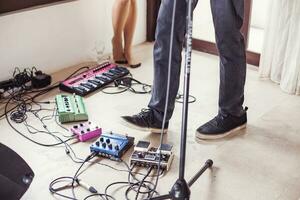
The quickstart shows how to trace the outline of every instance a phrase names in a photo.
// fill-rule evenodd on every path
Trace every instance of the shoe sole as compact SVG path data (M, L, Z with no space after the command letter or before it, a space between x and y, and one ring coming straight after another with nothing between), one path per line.
M241 130L246 128L246 123L233 129L223 134L213 135L208 135L200 133L196 131L195 138L197 140L214 140L224 138L230 136L231 136L237 133L237 131Z
M138 130L143 131L154 133L159 134L161 133L161 129L155 128L148 128L137 126L133 124L126 121L127 120L122 119L122 124L123 124L128 127L134 129ZM163 133L165 133L163 134L167 133L168 129L164 129Z

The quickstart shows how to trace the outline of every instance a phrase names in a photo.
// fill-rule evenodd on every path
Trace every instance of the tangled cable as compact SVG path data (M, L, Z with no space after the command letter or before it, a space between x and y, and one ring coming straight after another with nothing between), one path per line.
M153 192L158 195L158 192L153 189L155 184L150 181L145 180L151 177L150 175L153 170L153 167L149 167L146 174L139 174L143 176L143 177L140 181L136 176L137 173L133 172L135 165L130 168L126 162L122 160L119 161L123 162L128 169L128 177L127 181L121 181L113 182L106 186L103 193L98 193L96 189L89 190L92 194L85 197L82 199L85 200L97 196L102 199L109 200L116 200L113 196L109 194L109 189L115 186L119 185L123 187L125 186L124 192L124 196L126 200L130 200L129 195L132 192L136 192L134 200L137 200L140 195L146 195L148 199ZM76 171L74 177L68 176L58 177L52 181L49 185L49 191L53 194L67 199L78 200L80 199L76 197L74 189L80 185L79 176L81 174L80 170L81 170L85 163L89 162L93 164L98 162L92 162L91 159L97 155L92 152L87 158L82 161L80 166ZM61 193L61 190L71 189L73 196L69 196L65 194ZM66 182L67 183L61 186L57 187L55 186L58 184L62 182ZM161 174L165 173L162 169Z

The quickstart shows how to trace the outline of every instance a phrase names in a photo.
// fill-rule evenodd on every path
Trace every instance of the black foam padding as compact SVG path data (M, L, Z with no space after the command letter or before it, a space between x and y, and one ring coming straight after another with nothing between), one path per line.
M0 143L0 156L1 160L0 165L0 199L15 200L20 199L29 187L34 177L34 173L27 163L15 152L6 146Z

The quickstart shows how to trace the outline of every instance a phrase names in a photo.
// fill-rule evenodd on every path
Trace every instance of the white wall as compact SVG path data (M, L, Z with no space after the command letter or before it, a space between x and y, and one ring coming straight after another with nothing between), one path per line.
M85 61L97 58L96 49L104 43L106 53L111 52L111 39L112 35L111 16L111 10L114 0L78 0L70 2L28 10L6 15L0 16L0 80L11 77L14 67L20 67L22 68L35 66L49 73L53 72L61 68L76 64ZM138 0L138 18L137 27L134 44L146 41L146 0Z
M215 36L214 31L213 20L211 12L210 0L199 0L194 12L194 32L193 34L195 38L199 38L207 41L214 42L215 42Z
M253 26L259 28L264 29L267 18L269 6L271 0L252 0L252 9L251 22L251 26ZM211 9L210 6L210 0L199 0L197 6L195 10L195 16L194 20L197 24L201 24L206 25L204 24L212 23Z
M197 38L201 38L205 39L209 41L215 42L214 35L214 31L211 13L210 2L210 0L199 0L198 4L195 10L194 15L195 15L194 20L195 27L194 28L194 34ZM252 5L251 23L251 27L260 29L264 29L267 19L270 0L253 0Z
M271 0L253 0L252 3L252 9L251 22L251 26L256 28L265 29L265 27L267 20L269 9L269 7Z

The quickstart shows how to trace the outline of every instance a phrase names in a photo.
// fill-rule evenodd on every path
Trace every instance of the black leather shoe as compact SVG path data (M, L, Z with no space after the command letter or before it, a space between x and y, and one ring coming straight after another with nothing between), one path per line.
M131 116L122 116L121 118L125 121L127 126L133 128L140 130L149 131L155 133L161 133L162 127L162 122L158 121L154 116L153 110L149 109L141 109L143 110L139 113L135 115ZM168 128L168 122L165 124L163 133L166 133Z
M246 112L248 108L246 107L243 115L239 117L234 116L227 114L229 115L224 116L219 114L214 118L208 122L198 128L195 135L197 139L204 140L219 139L233 134L237 131L242 129L246 127L247 119L247 114Z

